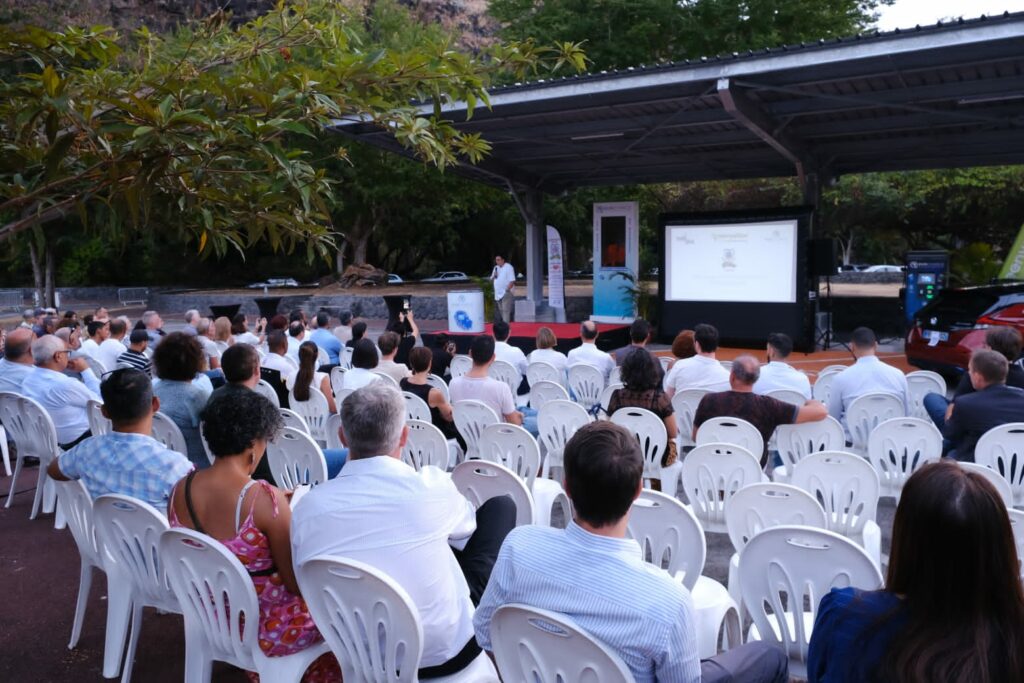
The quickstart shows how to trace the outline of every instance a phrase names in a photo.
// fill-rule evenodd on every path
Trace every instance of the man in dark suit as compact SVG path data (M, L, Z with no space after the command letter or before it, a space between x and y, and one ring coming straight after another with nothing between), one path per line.
M957 396L952 406L953 410L945 426L944 435L948 445L947 455L962 461L974 462L974 450L978 440L988 430L1007 423L1024 421L1024 390L1006 385L1009 364L1005 356L992 350L980 349L972 355L968 372L974 392Z

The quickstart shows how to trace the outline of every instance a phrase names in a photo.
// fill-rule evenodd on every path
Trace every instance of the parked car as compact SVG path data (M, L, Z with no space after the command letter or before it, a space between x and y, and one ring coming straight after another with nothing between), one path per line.
M870 265L866 264L843 264L838 267L838 273L851 272L861 272L870 267Z
M269 278L266 280L261 282L253 283L247 286L249 289L276 288L283 288L300 287L299 283L294 278Z
M1024 282L947 289L940 292L935 299L915 314L913 326L907 335L906 350L908 362L917 367L946 373L966 371L972 351L984 345L985 330L992 326L1003 325L1015 327L1024 334Z
M579 270L571 270L567 271L567 274L570 279L589 279L593 277L593 271L589 268L585 269Z
M387 276L387 284L401 284L405 281L398 275L389 273Z
M865 268L860 272L871 273L900 273L904 270L902 266L892 265L872 265Z
M459 271L441 271L431 277L421 280L421 282L430 283L468 282L469 280L468 276L463 272Z

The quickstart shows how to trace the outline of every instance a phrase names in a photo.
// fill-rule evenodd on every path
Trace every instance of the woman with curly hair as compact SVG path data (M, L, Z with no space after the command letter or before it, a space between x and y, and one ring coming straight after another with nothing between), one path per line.
M270 657L291 655L323 641L300 593L292 562L290 531L291 512L287 494L265 482L253 480L252 474L265 454L267 443L282 427L280 412L266 398L255 392L246 391L214 397L202 412L203 434L217 461L205 470L192 472L172 490L168 510L170 526L191 528L219 541L236 555L251 577L257 594L260 612L258 643L264 654ZM333 654L327 653L316 660L307 670L303 682L341 681L340 668ZM255 673L249 672L250 680L260 680Z
M209 467L209 461L205 453L199 431L200 415L212 392L209 382L195 383L197 376L205 366L204 351L197 338L181 332L175 332L165 336L155 350L153 356L154 372L159 381L155 382L153 389L160 402L160 411L169 417L180 429L187 445L187 457L198 468Z

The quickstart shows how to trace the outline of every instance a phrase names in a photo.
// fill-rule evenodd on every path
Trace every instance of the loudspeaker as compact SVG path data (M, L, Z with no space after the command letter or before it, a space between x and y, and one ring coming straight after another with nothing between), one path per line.
M836 275L840 264L836 240L828 238L809 239L808 250L809 259L808 270L809 276L813 278L830 277Z

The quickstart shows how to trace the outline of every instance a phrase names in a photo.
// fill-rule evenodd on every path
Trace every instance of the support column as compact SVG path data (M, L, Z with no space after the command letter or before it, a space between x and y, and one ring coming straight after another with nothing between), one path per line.
M540 304L543 300L543 289L545 246L545 231L543 211L543 194L537 190L527 190L521 194L522 201L521 205L524 209L526 225L526 269L527 279L526 296L527 300Z

